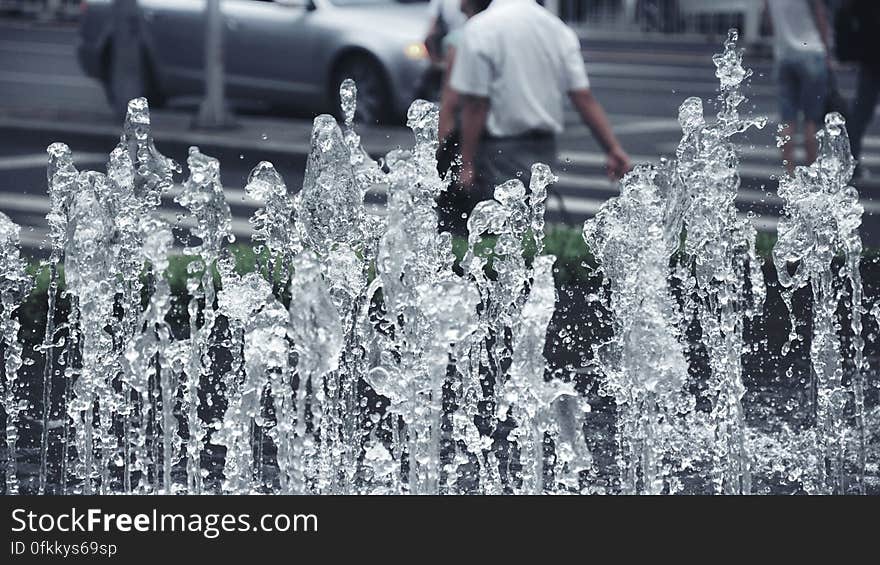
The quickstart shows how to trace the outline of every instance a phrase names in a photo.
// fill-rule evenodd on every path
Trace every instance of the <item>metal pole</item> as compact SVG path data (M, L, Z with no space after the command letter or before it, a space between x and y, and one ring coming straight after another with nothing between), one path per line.
M60 0L46 0L44 7L44 9L40 15L40 18L44 20L53 20L59 16L60 8Z
M631 25L636 22L637 4L637 0L624 0L623 5L623 21L625 25Z
M144 72L141 54L140 25L140 18L137 0L114 0L113 9L113 58L111 66L110 89L110 101L116 115L124 118L129 100L145 95Z
M206 4L205 27L205 96L193 126L200 128L227 128L235 125L234 120L225 102L225 87L223 45L223 22L220 4L220 0L207 0Z

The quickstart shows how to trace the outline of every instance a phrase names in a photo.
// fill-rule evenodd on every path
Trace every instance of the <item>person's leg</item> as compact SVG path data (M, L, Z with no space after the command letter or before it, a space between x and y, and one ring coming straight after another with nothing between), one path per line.
M555 169L557 154L555 137L548 136L544 138L533 139L525 138L512 138L501 140L493 140L486 144L486 150L481 157L480 174L484 179L484 198L491 198L495 187L509 180L520 179L528 188L530 181L532 164L543 163Z
M826 112L829 93L829 78L827 65L824 55L818 54L804 59L801 71L802 75L800 96L804 119L803 133L806 156L806 164L810 165L816 160L818 147L816 137L817 128L824 124L825 112Z
M816 161L817 155L818 145L816 137L817 129L817 124L815 121L805 118L803 131L804 139L804 145L806 153L806 164L809 165Z
M793 64L785 60L780 60L777 65L778 99L781 130L780 128L779 135L788 141L782 144L781 149L784 165L789 173L793 172L795 163L795 145L792 141L796 131L796 123L798 110L799 88L797 72Z
M782 158L784 167L788 173L793 173L795 165L795 143L793 140L796 133L796 128L794 124L794 120L787 120L779 131L778 135L784 139L789 139L781 147Z
M864 136L867 129L873 119L880 89L880 72L863 64L859 67L856 96L853 104L852 115L849 121L850 140L853 157L858 160L861 155Z
M521 139L510 143L505 154L504 165L504 177L498 180L502 181L514 179L519 179L528 187L530 183L532 166L538 163L546 164L553 169L556 164L557 153L556 148L556 140L554 136Z
M475 203L481 200L491 199L496 186L511 178L512 173L510 161L511 142L505 139L485 139L481 141L477 157L477 188L474 195Z
M497 181L504 173L499 169L497 157L504 154L504 150L499 141L487 139L482 139L477 150L476 163L477 176L473 186L466 190L456 183L451 186L437 198L437 211L440 231L448 231L455 235L467 235L467 221L476 204L484 200L492 198L492 194Z
M525 163L528 167L527 172L523 179L528 187L531 180L531 171L532 165L539 163L544 164L550 167L551 171L558 174L558 166L557 159L558 155L557 140L555 136L549 136L545 139L540 139L532 142L530 153L528 157L528 161Z

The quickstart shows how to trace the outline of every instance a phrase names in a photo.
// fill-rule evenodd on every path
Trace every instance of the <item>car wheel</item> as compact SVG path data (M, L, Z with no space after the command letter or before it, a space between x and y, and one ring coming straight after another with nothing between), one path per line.
M346 58L337 66L333 76L332 86L333 90L334 111L338 118L343 119L339 90L340 86L345 79L350 78L355 81L357 88L357 104L354 118L356 122L366 124L374 124L386 121L392 113L390 91L384 70L376 60L367 55L354 55Z

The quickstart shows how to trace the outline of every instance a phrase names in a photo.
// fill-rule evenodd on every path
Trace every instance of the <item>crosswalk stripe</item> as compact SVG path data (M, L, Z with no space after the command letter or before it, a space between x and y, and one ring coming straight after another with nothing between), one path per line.
M686 83L658 78L645 77L641 78L633 77L605 76L598 76L591 79L591 88L598 90L622 90L628 92L643 92L648 91L675 94L683 96L707 96L717 93L718 88L717 84L703 83ZM760 96L765 97L776 96L777 88L769 85L753 84L749 88L746 94L750 97ZM853 94L844 90L843 93L848 96Z
M740 155L747 158L755 158L779 162L781 167L781 154L779 148L759 145L747 145L741 144L738 148ZM861 162L867 166L876 166L880 165L880 154L866 152L861 155ZM671 142L659 144L658 147L662 153L673 153L677 147L676 143ZM795 154L797 159L801 160L805 159L805 151L799 143L795 150Z
M251 199L243 189L237 188L224 187L224 193L226 197L226 201L232 206L250 207L255 209L263 206L263 203L256 200ZM182 184L175 184L165 195L168 200L172 199L181 193L183 188Z
M304 130L303 138L307 141L274 141L270 139L250 140L188 130L175 130L169 129L156 132L155 137L159 146L164 142L174 142L191 145L215 147L243 150L258 150L277 153L281 152L296 155L307 155L310 150L309 137L309 129ZM82 134L118 137L121 131L121 126L112 124L70 122L63 120L54 120L0 116L0 128L15 128L62 133L67 132L78 135ZM161 113L156 121L162 121ZM0 71L0 82L2 82L2 71Z
M48 196L6 192L2 192L2 203L0 203L0 211L14 210L24 212L31 212L46 213L49 209L49 200Z
M51 86L57 86L69 88L77 88L100 89L99 83L95 80L79 75L72 75L50 74L35 72L7 71L0 71L0 81L4 82L35 85L42 87Z
M559 159L563 162L579 166L604 167L605 159L605 155L601 153L572 151L564 151L559 154ZM755 178L771 180L774 177L782 174L783 170L781 164L777 167L768 165L756 164L746 162L740 164L738 169L741 177L748 178ZM648 156L642 156L636 155L631 157L634 163L653 163L659 160Z
M0 40L0 51L5 51L18 54L27 53L56 56L61 56L70 55L73 51L72 46L64 44L56 43L29 41L20 41Z
M570 164L584 166L604 167L606 160L606 155L600 152L578 151L565 150L559 152L557 158L559 163ZM656 157L644 155L630 155L631 160L635 163L652 163L658 160Z
M585 64L588 74L601 76L649 78L659 77L667 79L676 78L683 78L687 80L687 84L703 83L717 89L719 83L712 73L712 63L708 60L706 65L698 66L664 65L612 62L594 62L587 58Z
M783 173L780 153L772 148L740 146L739 151L745 158L764 158L775 161L779 164L752 163L747 160L742 161L739 168L741 177L772 180ZM604 167L606 157L603 153L583 151L561 151L558 155L559 162L568 165L595 167ZM880 155L869 153L862 155L862 162L868 166L880 165ZM656 163L659 158L643 155L630 155L633 163ZM668 154L673 154L676 148L674 143L660 145L662 151ZM799 149L796 153L797 159L804 159L804 153Z
M49 211L50 203L48 197L39 195L4 193L3 201L0 205L0 211L6 211L32 212L44 214ZM190 228L196 225L192 219L184 216L179 220L180 212L163 206L157 213L170 224ZM249 236L252 231L248 219L233 217L231 224L232 230L236 237L243 236ZM230 190L235 193L240 191L243 195L244 191Z
M44 152L41 153L0 157L0 171L12 170L31 169L38 168L45 169L48 164L48 155ZM72 155L76 165L89 165L106 163L108 159L108 155L103 153L84 153L76 152Z

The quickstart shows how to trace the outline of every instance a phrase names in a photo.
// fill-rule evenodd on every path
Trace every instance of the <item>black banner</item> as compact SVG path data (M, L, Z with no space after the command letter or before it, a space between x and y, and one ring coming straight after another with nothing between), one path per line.
M793 550L834 545L838 556L873 538L877 504L872 498L772 499L738 497L722 499L698 497L671 499L640 497L309 497L261 496L220 497L168 496L8 497L2 498L3 563L47 563L63 561L122 563L145 562L164 565L197 557L199 564L240 560L292 563L286 556L318 558L331 563L346 556L369 564L385 557L393 562L450 561L481 556L491 562L504 556L515 558L523 551L538 551L547 557L586 556L597 550L628 556L641 552L668 554L701 546L765 552L769 543Z

